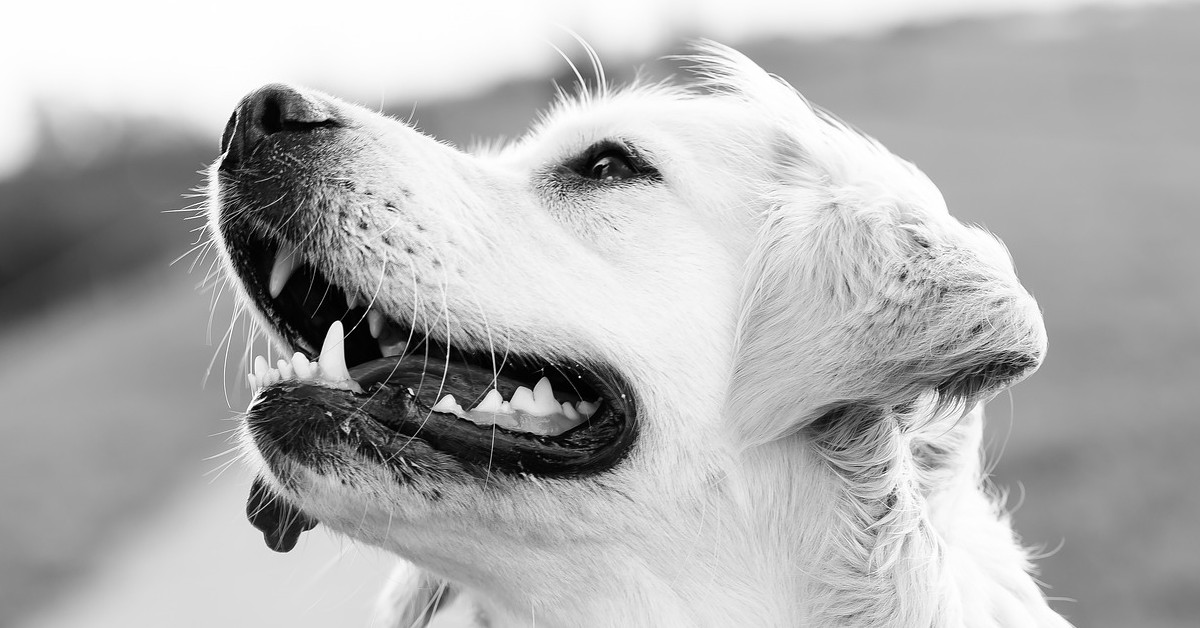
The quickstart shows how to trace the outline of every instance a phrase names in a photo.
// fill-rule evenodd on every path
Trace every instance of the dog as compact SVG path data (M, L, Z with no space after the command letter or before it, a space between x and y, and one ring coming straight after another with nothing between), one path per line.
M248 378L255 396L239 425L245 451L257 472L246 512L272 549L287 552L303 532L318 524L404 559L381 602L380 626L602 627L1067 626L1045 601L997 498L984 489L980 455L983 403L1036 370L1046 353L1046 335L1038 305L1017 279L1008 253L993 235L952 219L938 190L918 169L806 99L732 48L700 43L688 85L603 86L557 103L526 136L509 144L464 153L391 118L318 92L275 83L253 91L239 103L222 137L222 154L209 171L207 228L246 310L285 357L272 363L257 357Z

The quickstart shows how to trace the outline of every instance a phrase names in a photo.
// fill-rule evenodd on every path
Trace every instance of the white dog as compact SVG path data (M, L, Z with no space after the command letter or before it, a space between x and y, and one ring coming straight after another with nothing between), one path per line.
M952 219L939 192L916 168L820 109L734 51L711 45L696 56L697 85L602 90L558 105L526 138L499 149L466 154L394 120L316 92L270 84L245 97L224 132L222 157L211 169L209 225L229 273L259 324L291 359L257 363L250 378L256 393L243 425L245 444L260 472L247 509L271 547L284 552L316 522L411 561L386 598L387 626L458 625L504 627L1065 626L1046 604L1005 516L980 483L981 402L1038 368L1047 344L1038 306L1018 282L1005 249L993 236Z

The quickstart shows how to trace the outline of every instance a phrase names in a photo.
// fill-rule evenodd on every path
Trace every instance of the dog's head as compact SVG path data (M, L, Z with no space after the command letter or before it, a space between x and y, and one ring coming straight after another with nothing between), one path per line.
M210 227L249 311L289 359L254 369L255 397L243 423L247 446L259 461L266 486L257 486L251 509L280 550L317 521L361 540L393 550L431 572L477 591L505 613L534 608L551 624L558 612L611 617L613 625L634 625L639 601L653 600L660 621L693 616L705 596L741 599L739 621L764 597L767 563L792 563L818 532L797 520L838 495L827 474L810 470L829 461L807 454L844 415L879 416L922 408L965 408L1037 367L1046 346L1039 313L997 240L950 217L936 188L917 169L822 111L736 53L712 46L700 59L698 86L633 88L562 103L525 138L502 148L466 153L421 134L408 125L319 93L274 85L248 95L228 123L221 159L212 167Z

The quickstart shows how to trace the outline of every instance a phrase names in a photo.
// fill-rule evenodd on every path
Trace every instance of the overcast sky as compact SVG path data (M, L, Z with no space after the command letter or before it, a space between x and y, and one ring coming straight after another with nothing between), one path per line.
M36 103L49 102L67 110L125 111L180 120L186 127L216 134L240 96L261 83L280 80L320 85L376 106L387 101L471 93L511 77L556 71L562 63L552 44L582 58L567 29L574 30L608 57L642 55L656 51L675 35L699 35L726 42L767 35L816 35L872 31L900 24L995 12L1055 11L1080 5L1100 4L1141 5L1157 0L841 0L837 2L786 0L591 0L577 3L549 0L516 2L435 0L424 5L402 0L375 3L356 0L256 3L246 0L207 0L197 3L132 0L49 2L21 0L6 3L0 28L0 177L18 167L29 154Z

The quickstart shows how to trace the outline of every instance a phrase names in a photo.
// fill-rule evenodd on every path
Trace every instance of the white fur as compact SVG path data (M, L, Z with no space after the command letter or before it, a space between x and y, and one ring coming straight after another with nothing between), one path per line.
M645 86L563 101L524 139L505 147L466 154L364 109L337 104L358 125L347 145L353 188L313 193L310 208L349 218L317 228L305 251L343 285L360 286L386 312L461 345L555 356L593 355L621 368L640 398L639 439L631 456L612 471L583 481L497 476L485 488L469 483L438 486L443 498L429 502L418 487L400 487L370 460L352 460L338 479L300 470L304 486L290 496L331 528L391 550L418 566L421 572L391 585L388 626L415 626L432 590L448 582L466 626L482 616L491 627L784 626L1065 626L1042 598L1006 518L982 487L979 448L983 401L1037 368L1045 351L1045 336L1038 307L1017 281L1006 251L993 236L952 219L938 190L915 167L818 109L736 52L713 45L695 58L701 81L694 87ZM547 190L548 170L605 137L636 144L663 173L661 184L620 186L584 196Z

